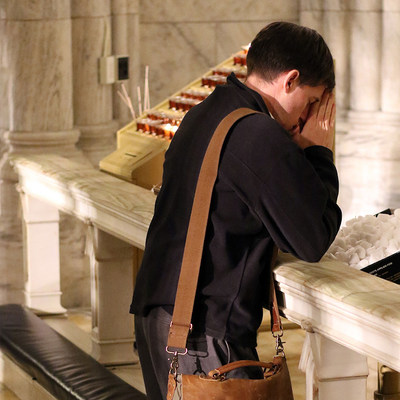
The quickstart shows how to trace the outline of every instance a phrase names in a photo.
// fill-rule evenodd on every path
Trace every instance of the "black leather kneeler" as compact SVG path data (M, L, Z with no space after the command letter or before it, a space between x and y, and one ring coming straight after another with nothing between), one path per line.
M103 399L128 400L141 400L146 399L145 395L121 379L79 348L50 327L32 312L20 305L14 304L0 305L0 347L3 352L49 392L58 399L66 400L79 399L98 400Z

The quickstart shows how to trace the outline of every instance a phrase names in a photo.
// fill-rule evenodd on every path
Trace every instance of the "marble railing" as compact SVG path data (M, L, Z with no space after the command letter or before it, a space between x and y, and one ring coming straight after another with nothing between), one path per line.
M92 355L101 362L107 364L124 363L134 361L133 344L133 319L128 314L138 262L137 249L143 249L147 230L153 214L155 197L152 192L110 176L91 167L59 156L47 154L13 158L12 163L19 177L18 187L21 195L24 229L25 268L26 272L24 296L26 305L40 313L62 313L66 311L61 305L59 241L59 211L75 216L86 223L88 227L87 243L86 248L90 259L91 273L92 345Z
M21 193L43 201L59 210L70 214L120 238L135 246L143 249L147 230L153 214L155 197L152 192L99 171L90 166L55 155L34 155L21 157L15 156L11 162L19 176L19 186Z
M135 248L143 249L147 230L153 213L155 197L151 192L91 168L55 155L36 155L13 158L12 164L18 174L25 228L25 242L27 278L25 289L25 299L28 306L43 312L64 312L60 303L58 237L58 211L66 212L86 222L89 228L88 243L92 272L92 306L93 324L92 331L93 355L104 363L129 362L132 357L133 326L127 312L134 283L135 269L132 253ZM307 331L306 349L303 353L302 367L306 370L307 399L331 400L340 396L350 400L366 399L367 357L373 358L400 372L400 287L395 284L351 268L339 262L325 258L318 263L306 263L284 254L280 254L275 272L281 309L288 319L298 324ZM47 254L43 258L44 247Z
M337 399L340 395L347 399L367 399L366 380L369 372L367 357L374 359L400 372L400 286L396 284L349 267L345 264L325 257L319 263L307 263L285 254L279 254L279 263L275 271L275 276L280 293L280 307L287 318L301 326L307 333L301 363L306 373L307 399ZM316 390L319 397L315 397Z

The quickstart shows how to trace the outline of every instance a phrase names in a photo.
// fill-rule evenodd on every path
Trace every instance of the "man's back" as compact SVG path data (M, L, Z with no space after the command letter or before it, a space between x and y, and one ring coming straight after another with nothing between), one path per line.
M300 255L304 248L310 247L309 240L301 229L305 228L301 212L301 204L307 205L314 194L306 193L299 197L299 188L290 183L306 179L305 185L314 185L319 178L299 147L293 143L288 134L269 115L261 96L231 77L227 86L218 88L202 103L187 114L166 155L164 167L163 186L157 200L155 214L149 231L144 259L137 281L137 286L131 311L137 314L145 314L151 307L162 306L172 312L186 232L198 174L204 154L212 133L222 118L235 108L248 107L266 114L249 116L238 122L227 139L221 157L219 172L213 195L193 318L194 329L218 338L255 347L257 329L262 319L262 306L268 304L269 286L269 262L272 252L272 236L281 249ZM328 150L321 148L314 150L320 159L324 159L333 181L326 183L337 188L337 179ZM313 216L308 206L304 213L313 219L320 218L321 207L317 207ZM332 211L332 235L336 235L337 214L337 209ZM293 196L299 201L294 210ZM321 251L317 244L315 252ZM148 286L141 282L152 282ZM336 207L333 199L331 207Z

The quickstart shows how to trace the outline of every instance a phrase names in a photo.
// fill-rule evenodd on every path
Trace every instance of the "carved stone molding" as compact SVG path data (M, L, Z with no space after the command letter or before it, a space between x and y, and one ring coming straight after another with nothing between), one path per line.
M78 141L80 134L79 130L75 129L70 130L53 132L46 131L42 132L21 132L9 131L5 133L5 137L11 147L11 153L21 150L31 152L40 150L43 154L43 147L48 148L50 152L60 152L60 147L67 147L74 146Z

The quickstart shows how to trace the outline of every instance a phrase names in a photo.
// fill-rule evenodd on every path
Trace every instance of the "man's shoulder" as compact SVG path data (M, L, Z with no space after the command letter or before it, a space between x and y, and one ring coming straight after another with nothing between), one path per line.
M232 132L232 136L237 137L237 140L244 140L251 141L255 147L260 144L279 141L286 142L291 139L289 133L284 129L268 114L264 112L256 112L241 119L235 126Z

